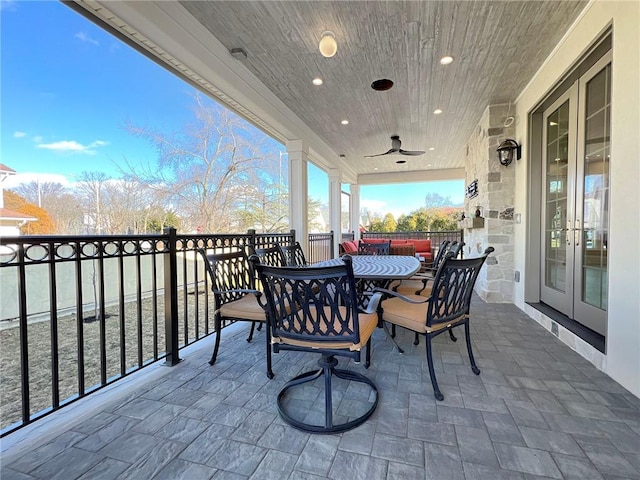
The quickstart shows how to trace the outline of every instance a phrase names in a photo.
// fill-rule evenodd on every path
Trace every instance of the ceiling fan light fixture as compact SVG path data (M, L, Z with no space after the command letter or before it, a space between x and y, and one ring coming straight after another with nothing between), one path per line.
M333 57L337 52L337 43L335 39L335 34L330 31L324 31L321 35L321 39L319 43L319 50L322 55L327 58Z
M435 112L432 112L436 115L442 114L443 112L443 110L439 108L433 111Z
M440 59L440 63L443 65L448 65L452 63L454 59L452 56L450 56L446 55L448 56L444 56Z
M377 91L386 91L392 88L394 84L392 80L388 79L380 79L373 81L371 85L371 88Z

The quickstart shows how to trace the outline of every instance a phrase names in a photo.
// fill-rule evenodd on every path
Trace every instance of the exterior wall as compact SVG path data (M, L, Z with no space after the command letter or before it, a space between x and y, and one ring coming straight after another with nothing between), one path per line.
M516 141L526 142L529 129L528 114L562 76L580 57L608 26L612 25L612 107L610 215L608 318L608 329L606 337L606 357L603 368L609 375L636 395L640 396L640 267L640 250L636 247L640 242L639 192L638 185L640 178L640 94L640 28L640 2L593 1L586 9L516 101ZM527 282L531 280L525 269L528 265L528 250L534 246L528 243L528 224L536 221L527 213L531 210L527 195L530 168L525 146L523 157L516 167L515 211L523 213L523 223L515 226L515 269L525 271ZM527 290L524 283L515 283L515 305L526 311Z
M509 115L509 105L488 106L468 143L465 160L466 184L468 185L476 179L478 183L478 196L465 199L465 213L467 217L461 226L465 227L465 256L471 257L480 255L488 246L494 247L495 251L488 259L478 278L475 289L480 297L489 302L513 302L514 276L513 260L514 240L513 223L515 176L515 160L508 168L499 164L496 149L504 139L514 137L515 126L504 127L505 118ZM478 205L484 220L484 227L472 228L474 213Z
M19 226L13 225L6 225L0 224L0 237L3 236L18 236L20 235L20 231Z

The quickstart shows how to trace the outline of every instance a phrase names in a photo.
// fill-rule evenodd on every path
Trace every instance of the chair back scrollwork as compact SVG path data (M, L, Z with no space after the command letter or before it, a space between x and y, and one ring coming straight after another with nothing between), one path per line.
M360 241L358 248L358 255L390 255L390 242L378 243L369 243Z
M495 250L489 246L481 257L469 259L456 259L453 252L448 252L437 271L431 292L426 321L428 327L444 323L449 323L457 320L469 313L471 297L475 283L481 268L489 254Z
M290 245L278 245L286 262L286 266L296 266L300 267L307 266L308 263L305 257L304 252L299 242L294 243L296 244Z
M308 267L303 269L294 267L274 267L258 263L256 257L251 257L263 287L270 317L273 339L282 338L296 341L315 342L319 344L339 341L359 344L357 297L350 256L344 258L344 265L325 267Z

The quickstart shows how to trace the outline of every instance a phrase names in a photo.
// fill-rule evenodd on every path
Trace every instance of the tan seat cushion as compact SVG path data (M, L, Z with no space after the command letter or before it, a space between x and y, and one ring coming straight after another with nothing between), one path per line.
M228 303L220 307L220 314L224 317L236 318L259 321L266 321L265 311L258 302L256 296L252 294L248 294L237 300Z
M422 281L416 280L403 280L397 287L395 291L400 294L407 296L411 295L415 295L416 291L422 290L419 295L422 297L429 297L431 294L432 286L433 282L427 282L426 288Z
M272 337L272 343L279 343L318 349L326 348L329 349L347 349L351 351L358 351L366 344L377 326L377 313L367 314L360 313L358 317L359 326L360 342L356 344L349 341L321 342L297 340L281 337ZM330 307L323 307L329 316ZM328 338L320 332L317 336L323 338ZM346 314L344 307L339 307L340 310Z
M383 301L382 305L383 313L383 320L414 331L420 333L430 333L453 326L466 318L464 315L453 321L442 323L428 327L426 325L427 312L428 302L416 304L406 302L399 298L392 298ZM405 295L409 298L417 301L424 300L424 297L419 295Z

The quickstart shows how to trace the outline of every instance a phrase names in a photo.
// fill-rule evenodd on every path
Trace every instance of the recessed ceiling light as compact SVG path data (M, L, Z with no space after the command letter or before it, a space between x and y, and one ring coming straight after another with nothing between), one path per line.
M435 112L432 112L436 115L440 115L438 114L444 113L442 112L444 111L439 108L433 111Z
M431 164L427 164L427 167L431 167L433 165Z
M345 119L344 118L341 122L342 125L347 125L349 124L349 120Z
M406 163L406 160L398 160L394 163L398 164L402 164Z
M374 167L374 171L378 171L378 167Z
M314 78L312 81L313 85L319 86L323 84L323 80L322 79L318 77L319 78Z
M433 147L429 147L428 151L429 149L429 151L433 151L436 149Z
M440 59L440 63L443 65L447 65L453 62L453 60L454 60L452 56L445 56Z

